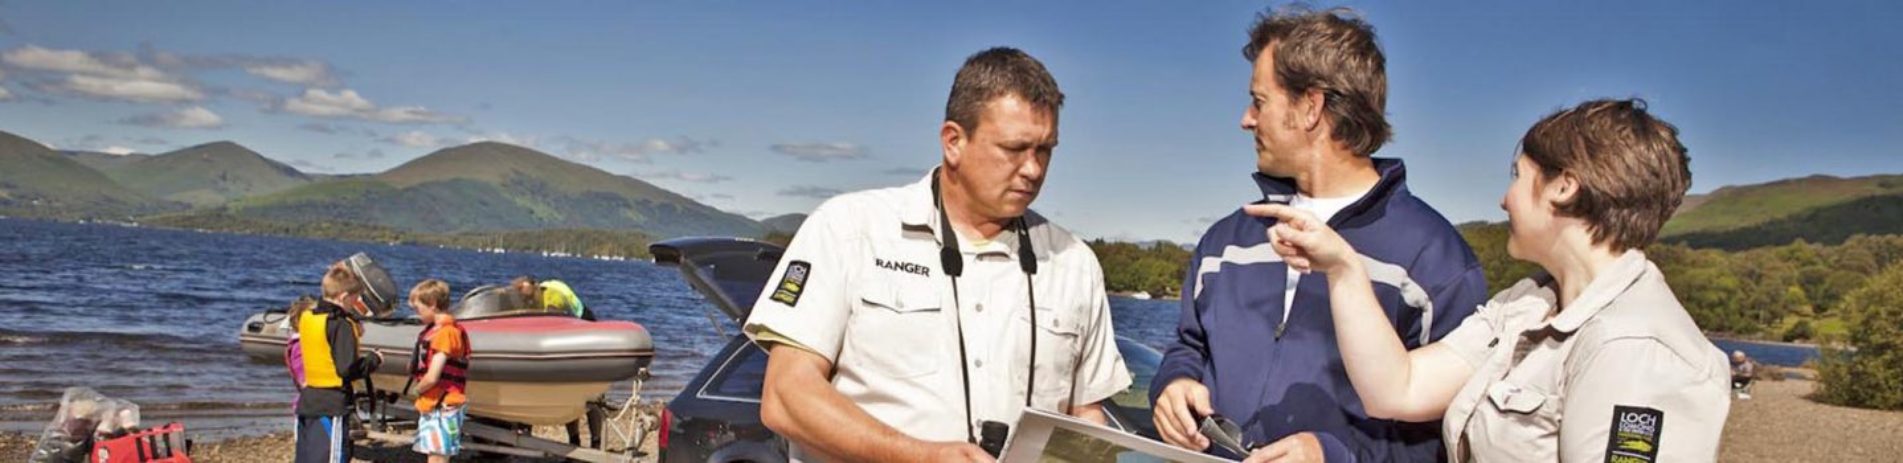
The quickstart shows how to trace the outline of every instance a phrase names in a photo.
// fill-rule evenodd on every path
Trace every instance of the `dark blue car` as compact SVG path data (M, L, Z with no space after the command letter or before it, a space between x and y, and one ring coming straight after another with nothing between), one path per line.
M758 412L768 356L738 332L730 340L663 410L658 440L660 461L669 463L708 462L786 462L787 442L762 424ZM777 245L749 240L714 238L683 238L653 244L650 249L657 264L679 266L685 279L734 324L744 319L775 267L783 249ZM1132 387L1114 396L1104 407L1113 427L1156 440L1147 388L1162 357L1159 351L1119 336L1116 343L1133 375Z

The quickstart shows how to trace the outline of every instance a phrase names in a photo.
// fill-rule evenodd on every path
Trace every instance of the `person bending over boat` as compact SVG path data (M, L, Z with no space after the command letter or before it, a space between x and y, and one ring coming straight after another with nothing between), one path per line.
M413 450L426 456L430 463L445 463L460 452L462 434L461 429L465 417L466 389L470 355L468 336L446 311L449 301L449 286L441 280L431 279L417 284L411 291L408 302L426 326L418 337L415 359L410 369L415 388L420 391L414 405L420 416Z
M301 313L295 322L301 347L304 379L296 407L295 461L299 463L350 462L352 450L346 420L354 401L355 390L352 383L364 379L382 363L382 356L373 351L370 356L361 356L358 347L362 329L358 318L372 313L375 308L388 308L387 298L364 279L365 269L376 265L368 256L360 253L333 264L327 269L320 282L322 298L315 308Z
M513 279L510 285L521 299L524 307L530 307L536 310L567 313L587 321L596 321L594 314L585 307L580 299L569 286L559 280L536 281L533 277L524 275ZM586 408L585 418L589 431L590 447L601 449L601 437L605 415L606 398L604 394L591 401ZM580 446L580 421L565 424L570 445Z
M1391 270L1372 263L1313 214L1280 205L1247 205L1250 214L1281 221L1267 233L1277 252L1295 268L1322 272L1328 282L1336 339L1349 376L1370 416L1406 421L1442 420L1446 454L1454 461L1714 461L1729 405L1727 358L1700 331L1643 251L1680 204L1690 181L1687 153L1674 126L1650 115L1641 100L1596 100L1548 115L1526 132L1512 166L1513 180L1501 202L1509 221L1508 253L1544 269L1495 296L1439 342L1408 351L1380 310L1369 280Z
M578 318L589 321L597 321L596 317L583 303L577 294L564 282L557 280L536 281L532 276L519 276L510 283L525 303L524 307L533 307L540 310L568 313Z

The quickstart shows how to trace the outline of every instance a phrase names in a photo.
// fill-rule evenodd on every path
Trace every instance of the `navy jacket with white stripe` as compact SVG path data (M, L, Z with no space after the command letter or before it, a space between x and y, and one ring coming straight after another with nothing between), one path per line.
M1185 277L1177 341L1169 347L1151 388L1153 401L1173 379L1194 378L1209 387L1214 410L1242 426L1245 442L1267 444L1299 432L1315 432L1329 462L1364 461L1444 461L1439 423L1402 423L1368 417L1346 374L1336 343L1325 275L1313 272L1299 279L1292 310L1282 326L1287 268L1268 246L1266 232L1274 220L1250 216L1239 210L1210 226L1197 247ZM1368 260L1376 294L1396 332L1410 350L1450 332L1489 297L1482 269L1464 239L1443 216L1407 191L1404 165L1399 159L1374 159L1380 182L1365 196L1327 221ZM1253 178L1266 198L1296 195L1293 181L1256 173ZM1222 451L1212 446L1211 453L1237 458Z

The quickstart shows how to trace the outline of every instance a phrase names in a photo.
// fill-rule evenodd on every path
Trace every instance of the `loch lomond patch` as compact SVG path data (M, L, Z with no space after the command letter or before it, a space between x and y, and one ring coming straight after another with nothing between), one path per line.
M791 306L795 306L808 279L811 265L807 262L797 260L788 263L782 278L775 288L770 299Z
M1656 461L1663 423L1663 411L1649 408L1615 405L1609 435L1609 440L1605 462L1610 463L1650 463Z

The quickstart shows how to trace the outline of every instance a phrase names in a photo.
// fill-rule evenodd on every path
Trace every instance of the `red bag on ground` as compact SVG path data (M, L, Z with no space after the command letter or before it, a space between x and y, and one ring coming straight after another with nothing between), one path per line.
M189 445L185 438L184 426L180 423L175 422L160 426L149 428L111 439L103 439L95 442L90 461L97 463L188 463L192 461L187 454Z

